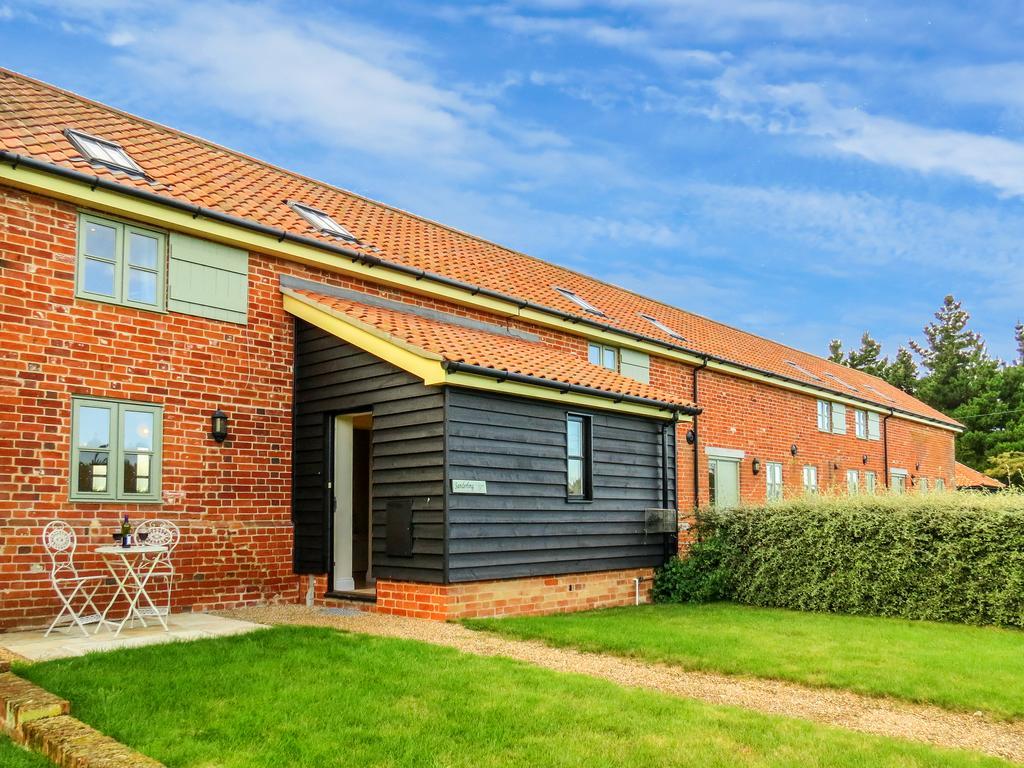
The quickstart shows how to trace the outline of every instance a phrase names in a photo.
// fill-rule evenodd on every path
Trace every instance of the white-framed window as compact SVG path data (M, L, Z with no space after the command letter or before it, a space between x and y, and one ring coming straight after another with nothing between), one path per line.
M817 400L817 422L818 430L824 432L831 432L832 412L832 405L829 401L821 400Z
M355 241L358 239L344 227L338 223L327 213L311 206L297 201L288 201L289 206L315 229L322 233L334 236L349 241Z
M923 494L929 493L929 482L928 478L924 477L920 477L918 480L918 491Z
M907 475L905 470L890 470L890 491L895 494L899 495L904 493L906 490L906 485Z
M868 412L860 409L854 409L855 421L855 434L858 439L868 439Z
M854 495L858 494L860 489L859 476L859 472L854 469L849 469L846 473L848 491L850 495Z
M783 496L783 489L782 464L778 462L765 462L766 488L766 497L768 501L774 501L781 500Z
M816 494L818 491L818 485L817 466L813 465L804 465L802 473L804 491L808 494Z
M935 492L941 492L945 491L945 483L943 478L935 478Z
M128 154L120 144L73 129L67 129L64 134L87 161L134 174L145 175L144 171Z
M572 291L562 288L556 287L553 289L565 298L574 303L586 311L593 314L604 317L605 313L592 304Z
M588 359L590 363L596 365L615 371L619 369L619 356L617 348L612 346L603 345L592 342L588 344Z
M876 493L876 486L877 480L875 471L868 470L864 472L865 489L867 493L872 495Z

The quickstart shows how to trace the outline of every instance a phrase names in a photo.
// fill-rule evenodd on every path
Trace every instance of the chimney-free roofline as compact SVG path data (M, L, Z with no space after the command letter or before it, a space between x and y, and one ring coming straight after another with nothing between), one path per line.
M528 309L550 315L574 324L579 324L697 357L762 376L787 382L835 396L836 391L765 370L668 342L509 295L494 290L380 258L351 249L264 225L254 221L200 206L131 186L6 150L0 150L0 161L10 163L14 170L21 166L84 183L92 189L100 188L189 213L194 219L203 218L235 226L275 238L280 242L291 242L339 255L371 267L378 266L425 280L516 305L520 309ZM954 424L903 409L893 408L853 395L841 393L844 398L898 413L958 431L963 430Z

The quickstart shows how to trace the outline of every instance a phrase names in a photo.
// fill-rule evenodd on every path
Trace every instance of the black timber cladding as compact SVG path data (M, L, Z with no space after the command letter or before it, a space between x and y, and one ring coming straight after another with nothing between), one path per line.
M673 424L656 420L605 411L585 411L542 401L497 396L449 387L447 394L446 436L448 480L485 480L487 494L448 493L448 580L455 582L656 566L665 561L666 535L644 533L647 509L675 505L675 449ZM569 412L590 414L592 421L593 455L593 500L585 503L566 499L566 417Z
M301 320L296 322L295 400L292 508L295 533L294 564L296 573L325 573L329 570L330 526L330 494L326 484L329 476L331 418L335 413L373 412L372 459L373 529L373 574L379 578L439 583L443 579L444 515L443 438L444 390L426 387L421 380ZM413 544L411 557L389 557L386 553L386 511L389 501L406 499L412 502Z

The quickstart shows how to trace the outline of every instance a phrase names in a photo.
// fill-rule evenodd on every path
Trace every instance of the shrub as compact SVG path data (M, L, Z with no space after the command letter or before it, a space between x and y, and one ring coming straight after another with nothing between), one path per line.
M944 493L925 495L800 498L766 506L702 513L697 527L701 541L687 557L668 564L658 575L654 593L659 600L687 601L729 598L748 604L805 610L1024 627L1024 494Z

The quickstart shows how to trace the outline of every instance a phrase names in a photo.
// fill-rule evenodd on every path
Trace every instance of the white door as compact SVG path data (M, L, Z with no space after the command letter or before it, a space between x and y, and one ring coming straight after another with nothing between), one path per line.
M332 589L339 591L348 591L356 588L352 572L353 502L353 424L351 416L336 416L334 420L333 492L334 496L333 529L333 558Z

